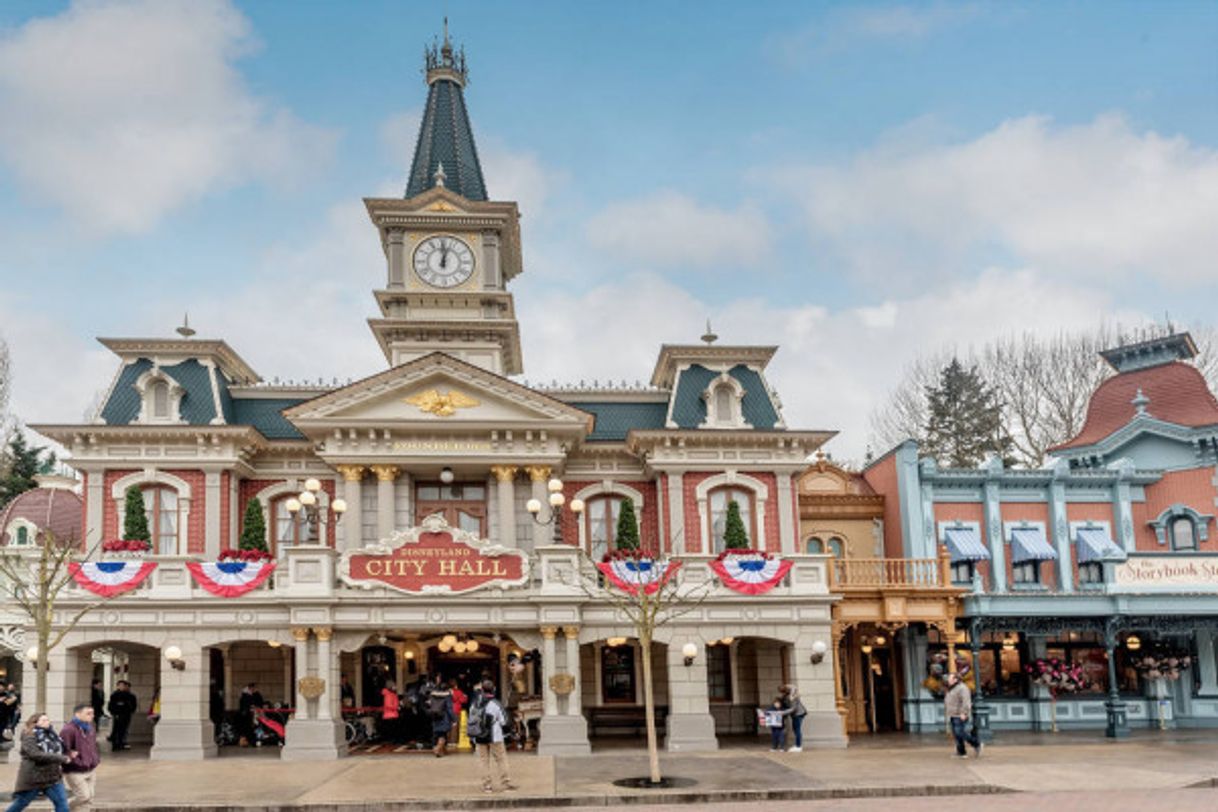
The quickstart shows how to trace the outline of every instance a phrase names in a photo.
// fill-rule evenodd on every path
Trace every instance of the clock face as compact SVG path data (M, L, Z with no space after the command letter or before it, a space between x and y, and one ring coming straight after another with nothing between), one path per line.
M474 269L474 254L465 242L453 236L437 235L426 239L419 244L414 253L413 260L414 269L419 278L428 284L440 288L451 288L461 284L470 278Z

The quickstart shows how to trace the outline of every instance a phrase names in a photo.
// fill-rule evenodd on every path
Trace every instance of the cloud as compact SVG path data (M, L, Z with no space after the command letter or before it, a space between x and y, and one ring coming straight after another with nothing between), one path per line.
M882 147L858 155L847 166L816 166L761 173L767 183L778 184L801 204L813 235L867 280L915 286L977 267L980 258L1006 255L1013 264L1024 264L1092 283L1139 275L1194 284L1213 280L1213 259L1218 253L1218 151L1151 131L1137 132L1119 115L1106 115L1084 124L1063 127L1037 115L1010 120L969 142L946 145L922 144L908 150L888 139Z
M34 19L0 39L0 159L31 194L58 206L87 227L98 232L144 233L170 212L219 190L252 182L289 183L328 156L334 135L299 120L289 111L254 97L236 68L236 62L257 48L248 22L228 1L128 0L111 3L77 1L57 16Z
M977 16L981 10L979 4L935 2L914 5L858 6L832 10L823 17L807 25L772 37L767 44L767 52L780 63L789 68L803 67L814 58L841 52L870 41L915 41L963 23Z
M747 201L733 211L704 205L690 197L672 190L660 190L646 197L611 204L590 219L586 228L587 238L593 246L618 258L639 262L650 268L669 267L703 267L733 265L754 265L770 251L773 235L769 222L759 207Z

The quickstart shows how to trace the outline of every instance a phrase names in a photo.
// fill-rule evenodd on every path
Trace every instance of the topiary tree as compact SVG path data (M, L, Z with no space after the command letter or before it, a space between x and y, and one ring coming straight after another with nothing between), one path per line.
M724 534L724 543L725 549L734 550L750 549L750 542L743 522L738 503L734 500L729 500L727 507Z
M638 523L632 500L626 497L622 502L616 527L615 536L615 548L621 550L634 550L639 548L640 542Z
M261 503L258 499L250 499L244 514L242 530L239 545L240 549L268 552L266 525L264 514Z
M151 543L151 536L142 492L138 486L130 486L126 492L123 539L128 540L140 540Z

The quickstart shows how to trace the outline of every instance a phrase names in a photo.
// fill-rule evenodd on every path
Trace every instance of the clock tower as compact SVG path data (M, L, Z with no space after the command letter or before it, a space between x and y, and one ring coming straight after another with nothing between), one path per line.
M449 40L446 21L442 46L426 49L425 64L428 95L404 198L365 198L368 213L379 231L387 265L387 286L374 292L381 315L368 321L391 366L396 366L438 350L503 376L523 372L518 325L507 283L522 271L518 207L514 202L489 201L463 96L468 75L463 51L455 52Z

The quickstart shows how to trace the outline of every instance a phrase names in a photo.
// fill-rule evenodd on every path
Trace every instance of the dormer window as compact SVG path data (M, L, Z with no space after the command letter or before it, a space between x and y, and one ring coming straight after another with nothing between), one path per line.
M700 428L739 429L751 428L750 424L744 420L742 406L745 390L738 380L725 371L712 380L702 395L706 408L706 419Z
M163 381L156 381L151 385L150 390L152 402L151 416L157 420L169 420L169 387L167 383Z
M135 385L141 396L140 423L181 423L180 406L184 393L183 387L157 367L153 367L141 376Z

